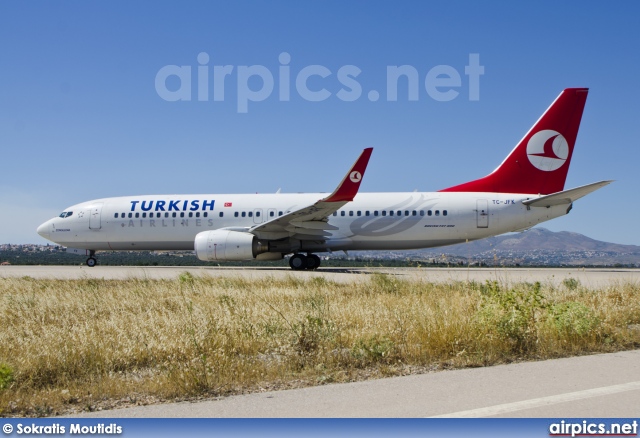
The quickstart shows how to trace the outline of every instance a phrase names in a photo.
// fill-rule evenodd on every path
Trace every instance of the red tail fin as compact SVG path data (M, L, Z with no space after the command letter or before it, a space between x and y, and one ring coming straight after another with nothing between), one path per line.
M496 170L483 178L441 190L445 192L487 192L541 194L555 193L563 190L588 92L588 88L568 88L562 92Z

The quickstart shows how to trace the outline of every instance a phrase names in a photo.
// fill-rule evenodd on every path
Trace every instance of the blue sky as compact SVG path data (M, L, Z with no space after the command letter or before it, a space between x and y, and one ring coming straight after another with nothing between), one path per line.
M70 205L94 198L144 194L288 192L331 191L364 147L375 147L361 191L436 190L481 177L495 168L559 93L565 87L591 88L565 188L607 179L617 182L577 202L570 215L547 223L546 228L579 232L601 240L640 245L637 229L640 147L640 31L637 25L640 6L637 2L337 2L5 2L0 3L0 145L2 156L0 178L0 243L44 243L34 228ZM240 65L265 67L274 77L274 90L264 101L248 103L248 112L238 113ZM155 88L156 74L169 65L192 67L191 101L166 101ZM209 73L217 66L235 66L225 83L224 101L198 101L198 54L207 53ZM447 102L431 98L423 85L428 72L437 65L448 65L460 74L459 96ZM397 102L386 100L386 68L397 65L410 65L418 72L421 83L417 101L407 101L406 83L400 83ZM311 102L298 95L295 76L310 65L323 65L332 75L308 80L309 90L325 89L332 95L324 101ZM358 67L362 95L350 103L336 97L341 85L336 72L349 65ZM469 78L464 73L470 54L478 54L485 73L480 77L478 100L469 100ZM283 51L290 55L290 101L279 99L280 60ZM164 83L171 92L181 88L175 75ZM264 85L257 76L247 83L255 91ZM371 89L381 93L378 101L368 99Z

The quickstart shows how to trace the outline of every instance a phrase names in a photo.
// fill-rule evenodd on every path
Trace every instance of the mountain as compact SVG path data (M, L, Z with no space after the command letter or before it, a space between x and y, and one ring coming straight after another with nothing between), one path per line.
M452 263L502 265L542 265L546 266L569 265L594 265L603 266L626 265L640 266L640 246L615 244L596 240L578 233L564 231L560 232L553 232L545 228L537 227L521 233L511 233L495 237L444 247L401 252L377 252L374 258L401 258L422 259L430 261L446 261ZM372 253L359 252L357 256L366 257Z
M596 240L578 233L564 231L558 232L553 232L545 228L539 227L520 233L513 233L447 247L447 253L463 255L471 250L472 253L479 253L491 250L508 251L565 251L569 252L584 251L596 251L613 252L623 254L640 254L640 246L615 244Z

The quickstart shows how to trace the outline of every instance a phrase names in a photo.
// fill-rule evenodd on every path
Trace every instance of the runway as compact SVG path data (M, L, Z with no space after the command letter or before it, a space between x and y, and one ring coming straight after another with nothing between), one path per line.
M578 279L581 285L588 287L601 287L622 282L640 282L640 269L596 269L574 268L321 268L315 271L294 271L288 268L276 267L180 267L128 267L98 266L91 268L83 266L0 266L0 277L20 277L27 276L39 279L71 279L94 278L115 279L138 278L161 279L174 279L186 271L198 276L232 276L256 279L268 277L283 278L289 276L300 278L324 277L329 280L343 282L366 281L369 275L375 273L383 273L407 279L432 282L471 281L483 282L496 280L502 283L534 282L539 281L544 284L561 284L563 280L570 278Z
M81 414L81 417L283 417L492 417L545 417L568 418L601 417L637 417L640 404L640 350L488 367L439 372L352 383L321 386L276 392L267 392L192 403L186 402L137 407Z

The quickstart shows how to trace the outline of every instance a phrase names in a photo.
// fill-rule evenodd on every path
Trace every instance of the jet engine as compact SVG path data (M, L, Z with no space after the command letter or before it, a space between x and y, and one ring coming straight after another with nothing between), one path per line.
M197 233L194 246L197 258L203 261L241 261L252 260L257 258L261 260L273 260L282 258L282 253L268 253L269 249L267 242L259 241L255 235L249 233L243 232L224 230L213 230Z

